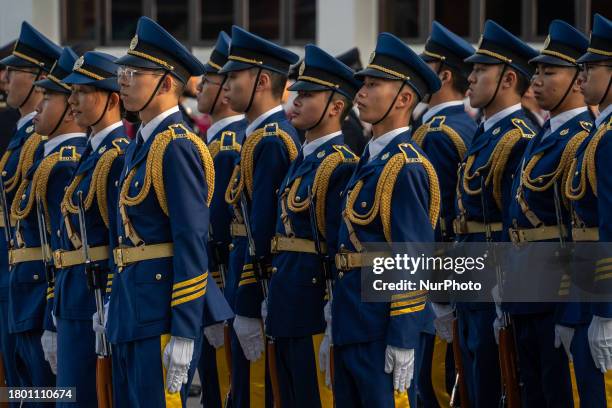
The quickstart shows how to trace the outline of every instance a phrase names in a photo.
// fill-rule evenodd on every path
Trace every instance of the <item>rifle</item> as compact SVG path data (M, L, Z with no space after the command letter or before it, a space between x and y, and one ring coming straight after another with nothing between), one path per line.
M498 349L502 384L502 395L500 401L500 407L516 408L520 408L520 395L516 346L514 332L510 317L505 311L502 315L502 324L499 331L499 345ZM485 226L485 233L486 241L491 252L492 259L495 266L496 278L501 298L503 298L502 293L502 273L495 246L492 239L491 228L487 218L487 209L485 185L484 177L481 176L480 180L482 213Z
M103 296L102 291L105 285L102 275L103 271L98 264L94 264L89 253L89 248L85 220L85 212L83 202L82 191L78 191L78 218L82 244L81 247L85 261L85 271L87 276L89 289L94 291L98 320L99 325L104 325L105 318L104 313ZM98 355L96 363L96 388L99 408L108 408L112 407L112 388L111 369L110 348L105 333L96 334L98 343L101 347L101 351Z
M45 218L45 214L41 199L40 197L36 197L36 203L38 227L39 235L41 246L42 258L45 270L45 276L49 287L53 287L55 278L55 270L50 246L47 235L47 226Z
M465 373L459 341L459 331L457 317L453 322L452 331L453 339L452 346L454 363L456 375L450 399L450 407L456 408L457 407L469 407L469 395L467 389L467 385L465 382Z
M309 201L309 210L311 231L315 245L315 249L320 260L324 278L326 283L326 287L330 304L333 298L332 285L331 260L328 254L322 250L322 245L319 233L316 213L315 198L311 186L308 186L307 192ZM333 344L330 344L330 376L332 380L332 391L333 389L334 367Z
M10 250L12 249L13 245L12 233L10 219L10 213L6 193L4 181L4 177L0 174L0 204L3 215L4 226L4 236L7 244L7 248ZM4 365L4 361L2 353L0 353L0 386L4 386L8 385L6 379L6 374ZM0 407L8 406L8 403L1 403Z
M262 259L257 259L256 255L255 244L251 229L246 196L243 191L240 198L240 203L242 215L244 221L248 244L249 255L252 260L256 278L260 282L265 303L267 302L268 292L268 284L269 278L266 267ZM277 369L275 350L275 343L272 337L266 335L266 351L270 373L270 378L275 408L281 408L280 388Z
M229 385L227 395L225 396L223 406L226 407L230 406L231 396L232 361L231 336L229 322L225 320L224 325L224 353L229 376ZM214 242L212 229L212 225L209 225L209 244L215 263L218 266L222 284L221 290L223 294L225 288L227 267L220 251L218 243Z

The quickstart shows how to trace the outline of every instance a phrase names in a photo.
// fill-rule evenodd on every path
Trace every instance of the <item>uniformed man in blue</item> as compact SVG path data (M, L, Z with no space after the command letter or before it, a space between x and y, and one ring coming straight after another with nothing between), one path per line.
M82 194L85 213L85 225L89 249L92 259L107 276L112 252L109 243L109 225L116 222L116 209L118 196L117 183L123 167L124 151L128 143L121 119L121 104L117 79L117 67L113 56L99 52L88 52L74 63L70 73L62 82L71 85L72 92L69 101L77 123L91 132L84 152L62 200L60 213L51 215L60 219L58 233L59 245L54 254L54 263L56 270L53 310L57 328L57 387L76 387L79 406L87 407L96 405L96 338L91 326L91 317L97 309L92 288L88 287L79 218L79 194Z
M56 332L49 313L44 313L48 303L53 304L53 278L45 267L45 263L52 263L52 259L43 260L43 253L50 254L49 248L41 249L41 234L45 234L51 248L58 248L58 236L52 232L59 230L60 208L64 189L68 185L86 143L85 129L77 123L75 115L68 102L71 87L62 81L70 72L78 56L66 46L47 77L34 83L43 91L43 98L36 109L37 113L33 120L36 133L47 136L47 140L37 148L32 165L18 187L11 209L11 215L16 221L14 232L14 246L9 251L10 276L9 285L9 330L16 335L16 352L17 368L21 384L31 386L55 386L55 376L57 365L56 342ZM44 215L45 225L39 225L39 217ZM40 200L42 214L38 215L38 200Z
M602 249L606 248L612 240L612 222L610 218L612 205L612 187L610 175L610 158L612 154L612 145L609 140L612 135L612 21L596 13L593 19L593 28L587 50L577 61L583 68L584 82L580 85L587 105L599 106L600 114L595 120L590 132L576 152L571 164L565 190L566 197L570 200L572 213L572 239L577 242L604 242ZM580 401L582 406L597 407L608 407L612 388L610 380L612 373L612 303L607 302L599 303L583 303L575 314L576 318L575 330L565 337L571 342L571 353L573 358ZM589 277L594 281L594 290L609 293L610 276L609 271L610 260L609 256L597 261L595 271L578 270L578 274Z
M126 150L124 168L118 185L119 199L116 230L118 247L114 249L114 265L106 332L112 345L114 407L145 406L150 407L185 406L187 385L199 359L208 272L206 245L208 240L209 206L214 186L214 171L211 157L203 141L188 129L178 108L178 100L189 77L203 74L202 64L182 45L154 21L146 17L141 17L126 55L117 60L121 98L127 110L139 113L142 124L135 139Z
M475 132L477 126L473 119L466 113L463 100L468 87L467 78L471 70L471 65L463 60L474 53L474 47L436 21L433 21L431 33L421 57L440 78L441 88L430 96L429 108L422 116L423 124L413 133L413 139L431 160L439 179L441 196L441 210L440 217L436 230L436 241L449 242L455 240L452 225L455 213L457 169L465 154ZM420 349L417 353L416 372L418 376L416 381L419 398L426 407L449 406L450 393L446 384L453 384L454 377L452 349L448 345L452 340L452 323L454 319L454 309L448 304L432 303L437 319L428 325L422 335Z
M529 62L537 67L532 80L532 87L539 107L550 112L550 118L536 136L531 139L513 179L509 208L504 219L504 228L509 230L510 239L521 248L513 253L512 260L515 270L528 270L535 250L542 256L555 257L541 247L524 245L531 242L554 241L565 242L569 237L570 215L563 203L561 191L572 157L580 144L588 134L591 127L591 117L580 91L579 68L576 61L587 49L588 39L569 24L555 19L550 25L548 36L539 55ZM504 303L501 308L510 313L515 332L523 407L560 407L573 405L571 378L568 358L571 332L566 318L560 316L557 303ZM566 350L560 347L562 340Z
M533 69L527 62L538 55L536 51L496 23L488 19L476 52L465 60L473 64L473 69L468 77L469 87L467 92L472 107L482 109L485 120L479 125L459 170L456 207L457 216L453 223L456 240L466 242L498 241L502 239L502 213L507 210L511 200L510 190L513 176L527 143L538 131L526 117L520 103L522 94L528 89ZM491 327L496 315L494 305L490 303L464 303L457 305L459 331L470 403L475 407L485 407L496 406L500 400L499 356L493 331ZM491 231L491 238L487 237L486 230Z
M34 82L47 74L60 55L61 48L52 42L26 22L23 21L20 34L12 53L0 62L7 67L6 79L7 83L7 105L18 109L21 116L0 162L0 170L7 200L7 209L9 210L23 176L32 164L36 149L42 142L42 136L35 134L32 120L36 113L35 109L42 99L42 93L35 88ZM4 239L0 239L0 344L2 350L6 381L8 386L20 386L15 365L15 336L9 334L9 325L8 321L9 309L8 305L9 289L8 243ZM5 227L3 220L1 226Z
M227 76L217 73L227 61L231 39L223 30L219 35L214 49L204 67L205 71L197 92L198 110L211 116L212 124L207 130L206 141L214 162L215 172L215 190L210 207L209 254L209 269L218 286L224 289L224 294L229 304L233 304L234 293L228 289L236 287L234 283L224 284L230 277L227 271L229 260L229 247L231 243L230 224L233 217L233 211L225 201L225 192L235 165L239 159L241 145L244 139L244 130L247 125L244 115L232 110L223 87ZM230 362L227 357L231 345L224 342L230 338L224 334L231 329L228 322L212 322L203 330L206 338L202 343L203 348L198 367L203 390L202 395L203 405L207 407L222 407L230 388Z
M282 407L333 407L330 370L329 351L331 332L325 333L324 309L327 283L333 277L325 275L323 267L331 274L331 263L322 264L322 257L332 260L336 252L337 231L340 225L341 202L339 198L358 161L358 157L345 146L341 129L345 117L352 107L352 102L361 84L354 76L354 71L318 47L310 44L305 46L305 55L296 81L287 89L298 93L293 102L292 126L305 131L305 143L281 184L275 235L272 241L273 265L267 306L264 303L266 334L275 339L279 381ZM321 248L322 253L318 253L314 233L315 227Z
M281 105L281 98L283 94L290 65L296 63L299 58L296 54L233 25L228 61L219 72L228 76L224 86L232 110L245 113L249 124L245 132L246 138L242 146L240 164L236 166L226 193L226 201L233 205L235 216L232 228L233 248L230 254L230 270L226 290L235 291L233 308L236 315L233 325L236 337L232 339L232 381L233 403L239 407L259 407L272 405L271 391L265 380L265 356L261 309L263 293L260 273L268 274L271 268L270 243L274 234L277 209L277 192L291 162L297 155L297 133L288 121ZM251 257L247 246L246 229L241 208L241 196L246 203L246 210L254 244L253 252L256 258ZM229 282L234 284L234 288L227 288Z
M407 406L406 390L411 387L416 349L426 316L426 292L414 291L399 295L390 303L367 303L361 301L361 269L365 242L432 242L439 214L440 193L435 170L420 148L413 142L411 129L408 125L412 111L417 103L440 89L440 81L436 74L404 43L392 34L383 33L378 36L377 45L368 65L355 76L365 82L357 94L356 101L362 120L372 124L373 136L366 149L342 196L342 219L338 235L337 273L333 293L331 322L334 350L334 391L336 405L340 407L393 407L396 403L394 397L403 395L404 401L396 402L401 406Z

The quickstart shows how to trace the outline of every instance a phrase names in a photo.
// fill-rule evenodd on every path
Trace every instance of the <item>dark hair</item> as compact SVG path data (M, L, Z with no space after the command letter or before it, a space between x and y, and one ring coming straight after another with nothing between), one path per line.
M454 67L448 65L444 65L441 70L447 70L451 72L452 76L452 88L457 92L463 95L467 92L469 85L466 74L460 70Z
M268 74L270 78L272 95L276 98L282 98L285 88L287 79L288 78L284 75L270 70L264 69L261 71Z
M518 94L522 97L528 89L531 83L530 78L529 78L519 71L518 70L511 67L507 67L508 70L510 70L516 74L517 80L516 88L515 89Z

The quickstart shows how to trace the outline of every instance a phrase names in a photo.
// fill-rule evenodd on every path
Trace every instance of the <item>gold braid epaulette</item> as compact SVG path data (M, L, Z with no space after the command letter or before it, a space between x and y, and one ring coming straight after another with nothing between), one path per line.
M354 209L354 205L359 194L363 186L363 180L359 180L347 198L346 209L346 215L351 223L364 226L369 224L380 214L384 234L385 238L388 242L392 242L391 229L391 217L392 197L396 180L405 164L412 163L421 163L426 171L428 177L430 201L429 206L429 215L432 228L435 228L439 216L441 199L437 175L432 164L409 143L405 145L411 149L417 156L416 158L409 158L402 152L398 153L391 157L383 169L377 183L374 201L371 209L365 214L358 214Z
M490 168L485 180L485 186L493 182L493 196L497 206L501 209L502 205L502 195L501 191L503 174L512 151L515 145L524 136L520 129L516 128L506 132L497 143L488 160L485 164L477 169L472 174L468 174L475 160L475 155L468 156L462 181L465 192L469 195L476 195L481 193L480 183L478 189L471 189L469 185L469 181L480 175L484 169Z
M138 168L133 168L129 173L123 183L120 195L120 205L134 206L142 203L149 193L152 183L154 188L159 204L164 214L169 215L164 183L163 168L163 160L165 152L170 142L176 139L185 138L195 145L200 157L207 185L207 197L206 202L209 206L214 192L214 167L212 158L208 149L205 144L201 139L191 132L187 131L183 134L176 134L171 128L156 135L149 151L146 163L145 177L142 188L136 196L132 197L128 195L129 188Z
M612 129L612 126L609 124L601 126L596 132L592 139L588 142L581 165L580 178L579 184L575 189L572 185L573 178L569 176L566 180L565 189L565 194L568 199L574 201L582 199L587 191L587 177L593 193L597 198L597 180L595 156L598 144L606 133ZM578 159L574 157L569 167L568 174L573 175L576 169Z
M24 178L19 186L11 207L11 215L16 220L22 220L28 217L34 205L36 197L41 197L47 225L47 231L51 233L50 217L46 197L48 183L52 171L55 165L61 161L66 160L62 156L62 151L51 154L44 158L36 170L31 181L32 187L28 196L28 200L24 208L21 210L21 198L30 184L30 180ZM81 157L76 151L69 160L76 161Z
M294 161L297 156L298 152L294 142L289 134L280 128L276 127L275 132L271 134L266 132L266 125L250 134L242 144L240 164L235 167L231 178L225 193L226 203L235 205L238 201L245 185L248 196L252 196L253 186L254 154L258 143L265 137L274 136L279 137L284 144L288 152L290 161Z
M20 182L26 175L33 163L35 153L39 145L47 139L47 138L36 133L32 133L26 140L20 152L19 159L15 172L11 178L5 181L5 188L6 192L10 192L19 186ZM0 160L0 173L5 172L5 167L12 152L12 150L7 150Z
M316 171L313 183L313 193L315 197L317 226L323 238L326 238L326 214L325 212L327 200L327 194L333 172L342 164L349 163L358 163L358 157L354 160L347 159L341 152L334 152L323 160Z
M214 159L219 152L220 150L220 142L219 140L215 140L208 144L208 149L212 158Z
M549 173L532 178L531 173L545 152L540 152L533 156L526 165L521 176L523 185L530 190L536 192L542 192L547 190L559 179L562 186L566 185L572 162L571 160L575 155L578 148L584 139L588 136L588 132L583 130L574 135L566 144L560 157L559 162L555 170Z
M434 128L430 128L431 121L427 123L422 125L414 132L412 139L419 147L423 148L423 143L426 137L429 132L440 131L450 139L454 146L460 159L464 157L467 151L465 143L459 134L459 133L449 126L442 123L439 127Z
M101 155L97 162L92 175L90 184L87 195L84 200L84 210L89 210L93 203L95 197L97 202L101 217L107 228L109 227L109 219L107 203L107 189L108 177L112 166L116 158L124 154L124 150L116 145ZM77 187L86 174L81 174L73 178L66 190L61 204L62 214L78 214L78 206L73 202L72 198Z

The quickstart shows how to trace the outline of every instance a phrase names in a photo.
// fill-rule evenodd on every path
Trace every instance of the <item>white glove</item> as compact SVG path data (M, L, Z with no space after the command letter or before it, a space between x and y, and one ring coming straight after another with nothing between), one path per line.
M264 351L264 338L260 319L256 318L252 318L236 315L234 319L233 327L243 350L245 356L248 360L253 362L259 359L262 355Z
M52 309L51 314L52 320L54 327L58 328L57 327L57 321L53 311Z
M210 326L204 327L204 334L209 344L216 349L217 349L224 345L224 331L225 323L221 322L222 323L217 323Z
M606 318L594 315L588 330L588 339L591 352L595 365L605 374L608 370L612 370L612 318Z
M98 312L96 311L92 317L93 323L93 328L94 332L100 334L105 332L107 322L108 318L108 312L109 306L108 302L106 303L105 303L103 307L104 311L104 321L100 324L98 316Z
M499 337L500 329L502 328L503 324L503 320L498 316L497 316L494 321L493 324L494 335L496 343L497 344L499 345Z
M573 357L571 353L570 348L574 334L575 330L574 328L556 324L555 327L555 335L554 344L555 348L559 348L562 344L564 349L569 360L573 362Z
M41 342L45 360L49 362L50 367L53 374L57 374L57 334L58 333L46 330L42 333Z
M327 324L327 326L330 326L331 325L332 317L332 301L330 300L325 304L324 309L324 318Z
M169 393L175 393L180 391L182 384L186 384L188 379L188 372L194 349L194 340L192 339L172 336L164 351L163 358L163 362L164 366L167 370L166 381L166 388Z
M388 345L385 351L385 372L389 374L393 373L393 381L395 391L404 392L409 387L413 377L414 361L414 349L404 349Z
M452 329L454 318L454 311L452 306L444 304L434 303L432 301L432 307L437 318L433 322L436 329L437 335L448 343L452 343L453 337L452 333Z
M325 372L325 383L328 388L331 388L331 357L330 353L332 344L332 332L331 319L326 328L325 333L319 348L319 365L320 371Z

